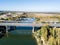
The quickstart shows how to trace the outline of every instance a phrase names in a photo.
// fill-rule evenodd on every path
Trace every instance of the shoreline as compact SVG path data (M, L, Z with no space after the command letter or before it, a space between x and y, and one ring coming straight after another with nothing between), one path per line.
M37 45L41 45L37 36L36 37L34 33L33 36L34 36L37 43Z

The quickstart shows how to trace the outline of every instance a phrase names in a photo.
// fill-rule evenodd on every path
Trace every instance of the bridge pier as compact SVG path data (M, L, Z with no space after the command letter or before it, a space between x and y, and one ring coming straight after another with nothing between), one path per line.
M34 27L33 25L32 33L34 33Z
M34 27L36 26L34 26L36 23L34 20L33 25L32 33L34 33ZM35 17L34 16L34 18L35 18Z
M8 34L9 26L6 26L6 35L8 38Z

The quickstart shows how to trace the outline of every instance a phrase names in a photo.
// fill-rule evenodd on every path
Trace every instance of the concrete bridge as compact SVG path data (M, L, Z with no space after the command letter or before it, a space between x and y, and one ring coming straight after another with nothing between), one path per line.
M47 23L51 26L54 26L59 27L60 26L60 22L49 22L41 23L43 22L39 23L36 23L34 20L33 22L29 21L2 21L4 22L0 22L0 26L37 26L35 27L45 26L43 25Z
M8 37L8 32L9 26L32 26L33 27L32 32L33 34L34 32L34 27L41 27L45 25L45 23L34 23L36 22L30 23L26 23L14 22L2 22L1 24L0 22L0 26L6 26L6 33ZM55 23L57 22L53 23L49 23L49 26L58 27L60 27L60 23Z

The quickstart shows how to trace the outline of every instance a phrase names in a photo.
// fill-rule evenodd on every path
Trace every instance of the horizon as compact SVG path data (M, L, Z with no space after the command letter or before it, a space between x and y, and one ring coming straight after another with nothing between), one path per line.
M0 10L0 12L26 12L30 13L28 12L35 13L60 13L60 12L58 12L48 11L42 12L44 11L19 11L11 10L13 11L9 10Z
M3 11L18 11L31 12L60 12L60 5L59 7L60 1L58 0L0 0L0 10Z

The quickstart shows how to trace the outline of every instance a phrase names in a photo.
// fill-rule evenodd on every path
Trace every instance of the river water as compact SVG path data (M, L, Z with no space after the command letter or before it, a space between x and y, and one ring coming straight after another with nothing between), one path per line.
M0 39L0 45L37 45L36 41L32 34L30 33L26 33L22 34L24 33L20 34L21 32L25 31L24 30L28 32L30 32L32 29L32 27L16 27L16 30L13 30L8 33L8 38L6 35ZM22 29L23 31L21 31ZM18 33L19 31L20 33ZM18 32L17 33L17 31L18 31Z

